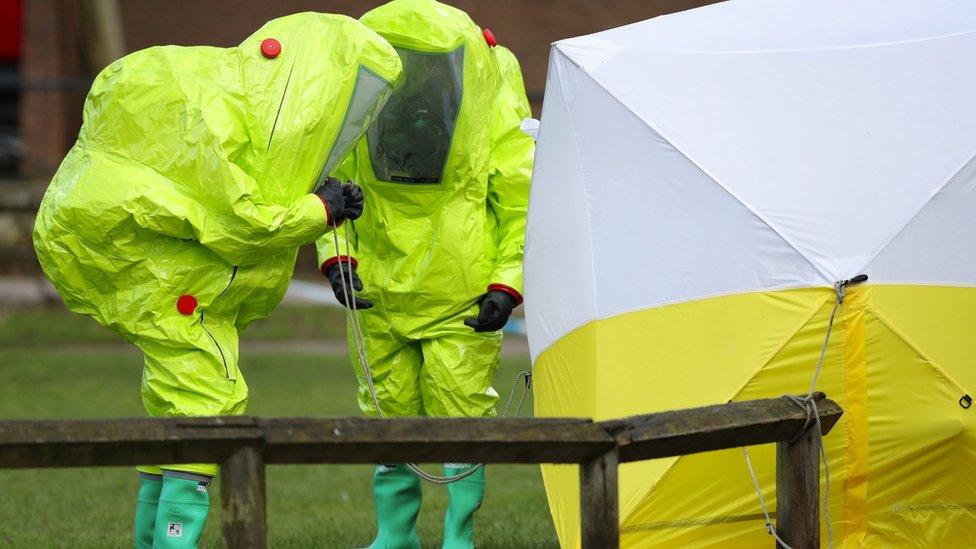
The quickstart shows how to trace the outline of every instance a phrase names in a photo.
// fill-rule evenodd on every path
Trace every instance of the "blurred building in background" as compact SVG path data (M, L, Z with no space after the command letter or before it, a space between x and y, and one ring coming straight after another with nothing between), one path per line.
M108 63L127 52L161 44L234 46L269 19L300 11L337 12L357 17L383 0L185 0L166 2L147 0L0 0L0 274L38 272L30 241L33 214L47 181L78 134L84 98L95 75ZM448 0L452 4L468 12L478 25L491 28L500 43L512 49L521 61L530 100L538 116L542 101L550 44L559 39L591 33L660 15L708 4L717 0ZM304 253L302 261L312 266L312 259Z

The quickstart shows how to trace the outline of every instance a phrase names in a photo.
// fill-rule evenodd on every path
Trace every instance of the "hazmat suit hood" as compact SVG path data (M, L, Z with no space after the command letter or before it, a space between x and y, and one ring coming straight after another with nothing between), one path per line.
M165 46L141 51L118 60L103 71L96 80L86 104L83 135L148 163L145 155L161 147L146 147L168 136L186 138L185 154L196 156L201 162L192 166L203 174L214 159L208 145L220 145L228 161L248 173L254 180L263 199L284 205L311 191L322 178L327 159L334 168L339 153L347 153L388 98L402 65L383 41L349 17L327 14L301 13L270 21L235 48ZM166 93L167 82L180 88L180 93ZM171 160L158 159L163 166L171 165ZM153 99L166 97L164 105ZM147 95L139 97L135 92L140 89ZM173 120L174 109L181 115Z
M246 88L260 91L246 95L248 108L246 121L252 136L253 168L262 176L262 192L292 200L320 185L342 158L349 153L388 100L401 69L399 59L391 55L389 46L352 19L337 15L299 14L271 21L236 49ZM260 52L265 39L280 36L280 52L272 64ZM345 112L343 117L333 116L336 111Z
M396 49L404 64L405 76L389 107L369 133L370 158L377 180L400 183L435 184L458 177L477 177L476 169L486 164L489 148L481 145L488 142L492 98L499 81L499 71L480 28L463 11L432 0L395 0L366 13L361 20L367 26L388 40ZM464 124L464 119L475 120L485 120L483 124Z

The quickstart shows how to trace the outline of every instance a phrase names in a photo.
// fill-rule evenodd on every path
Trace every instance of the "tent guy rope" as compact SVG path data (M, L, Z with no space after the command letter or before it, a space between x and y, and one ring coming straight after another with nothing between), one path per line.
M806 412L806 421L794 440L799 439L814 423L819 440L819 450L821 459L824 465L825 479L825 487L823 501L823 509L828 543L828 547L833 547L833 537L831 519L829 511L830 469L822 439L822 432L819 414L814 396L815 389L822 370L830 340L836 316L846 297L846 290L849 285L862 283L868 280L868 275L861 274L850 279L835 282L834 286L835 300L829 319L825 337L808 392L805 396L783 395ZM775 538L779 545L787 549L792 548L780 538L773 524L747 449L742 447L749 473L760 503L765 520L765 526L769 534Z

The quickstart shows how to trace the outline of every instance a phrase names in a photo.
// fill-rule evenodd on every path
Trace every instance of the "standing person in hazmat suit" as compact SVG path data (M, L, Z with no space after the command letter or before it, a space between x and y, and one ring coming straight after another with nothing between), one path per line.
M245 411L248 391L238 366L238 329L270 313L283 296L292 274L298 247L362 212L363 196L356 185L341 185L327 174L351 149L389 97L402 68L397 54L383 39L352 18L306 12L271 21L236 48L156 47L134 53L110 65L96 79L84 107L84 123L77 141L58 170L42 202L35 227L34 243L41 265L71 310L91 316L138 346L146 354L141 393L147 411L154 416L240 415ZM195 547L203 530L210 502L206 488L216 471L215 464L159 464L139 468L141 480L135 515L135 547Z
M347 303L341 278L363 295L348 303L361 310L361 324L380 407L378 411L360 371L359 405L367 415L493 417L498 396L491 384L499 359L502 327L521 300L524 231L534 143L519 127L530 112L518 63L510 51L496 45L489 31L482 32L464 12L432 0L396 0L366 13L360 20L395 46L404 64L404 79L383 112L337 173L361 183L368 206L360 220L338 232L339 252L332 234L317 241L321 267L341 302ZM378 529L373 548L420 547L415 525L421 502L420 479L404 465L379 465L373 477ZM473 515L483 499L485 478L483 468L471 475L448 485L449 505L444 524L444 548L472 547ZM453 476L471 465L444 464L445 475Z

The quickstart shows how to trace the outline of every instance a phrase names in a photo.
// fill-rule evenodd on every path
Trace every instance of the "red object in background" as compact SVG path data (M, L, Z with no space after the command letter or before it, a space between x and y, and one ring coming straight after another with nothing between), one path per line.
M22 19L22 0L0 0L0 60L9 61L19 61L21 53Z

